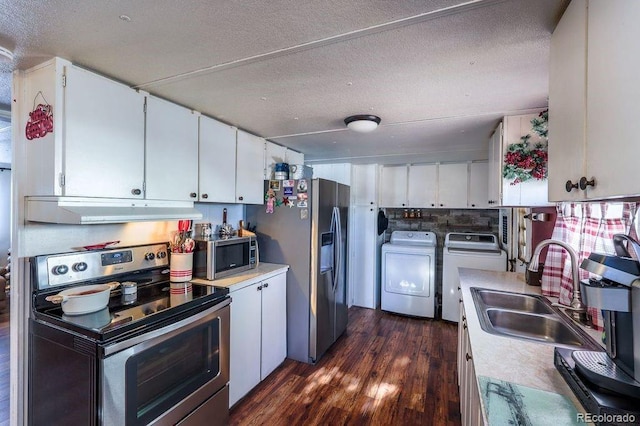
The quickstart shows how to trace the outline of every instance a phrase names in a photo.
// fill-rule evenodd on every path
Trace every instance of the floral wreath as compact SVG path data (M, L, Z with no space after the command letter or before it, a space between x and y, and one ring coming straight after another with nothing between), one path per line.
M531 137L530 133L521 137L519 143L508 145L507 150L504 156L503 177L507 179L513 179L512 186L532 179L539 180L543 180L547 178L547 164L548 158L547 145L548 147L547 137L548 109L539 114L539 116L531 120L532 129L543 141L532 144L529 140Z

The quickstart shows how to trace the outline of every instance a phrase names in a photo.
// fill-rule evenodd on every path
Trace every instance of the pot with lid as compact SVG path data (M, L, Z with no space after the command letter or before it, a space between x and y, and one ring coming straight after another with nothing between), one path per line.
M109 301L111 291L120 285L119 281L102 284L81 286L66 289L56 295L48 296L45 299L50 302L61 305L64 315L81 315L99 311L107 306Z

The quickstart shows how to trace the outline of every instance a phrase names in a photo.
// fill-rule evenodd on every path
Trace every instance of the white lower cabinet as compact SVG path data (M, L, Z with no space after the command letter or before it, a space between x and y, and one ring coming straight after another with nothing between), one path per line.
M464 307L461 302L460 311L460 320L458 324L458 354L457 352L459 393L461 418L461 424L467 426L482 426L484 423L482 414L479 390L474 367L472 353L468 333L466 317Z
M231 407L281 364L286 357L286 271L267 279L263 280L236 290L231 289L230 293L232 300L231 309L229 407Z

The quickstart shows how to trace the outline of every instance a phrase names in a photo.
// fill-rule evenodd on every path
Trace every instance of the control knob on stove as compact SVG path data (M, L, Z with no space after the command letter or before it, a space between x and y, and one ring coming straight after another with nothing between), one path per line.
M155 312L152 308L148 307L144 309L143 312L146 315L150 315L154 313Z
M158 257L156 258L162 259L166 258L167 254L166 251L159 251L156 256Z
M67 273L69 269L68 266L64 265L58 265L53 267L52 272L55 275L63 275Z
M155 259L155 254L150 252L148 253L146 253L144 257L146 261L151 261Z
M86 270L87 270L88 266L87 263L83 262L77 262L79 263L75 263L72 267L73 270L77 272L82 272Z

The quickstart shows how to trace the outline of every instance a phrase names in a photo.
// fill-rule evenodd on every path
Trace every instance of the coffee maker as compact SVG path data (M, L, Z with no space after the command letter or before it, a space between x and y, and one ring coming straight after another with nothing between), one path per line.
M606 345L606 351L592 351L555 349L555 365L587 410L593 414L618 415L631 414L640 420L640 263L635 259L640 259L640 243L628 236L618 233L613 239L616 255L593 253L581 263L581 268L601 277L581 281L580 286L583 302L588 306L601 309L604 321L604 341ZM636 258L632 258L624 244L625 240L634 251Z

